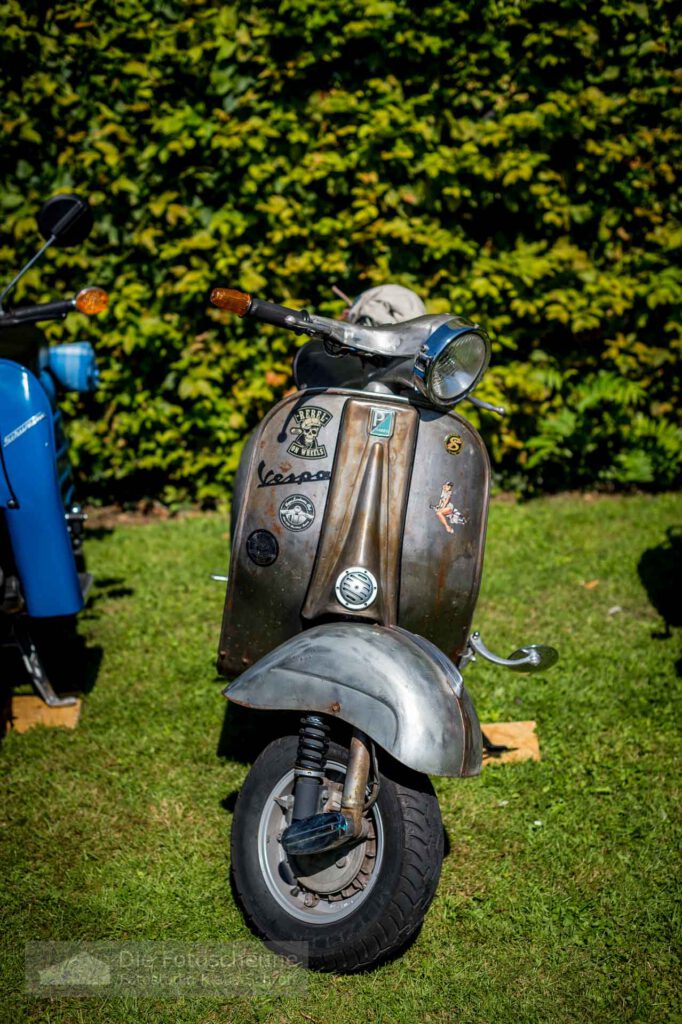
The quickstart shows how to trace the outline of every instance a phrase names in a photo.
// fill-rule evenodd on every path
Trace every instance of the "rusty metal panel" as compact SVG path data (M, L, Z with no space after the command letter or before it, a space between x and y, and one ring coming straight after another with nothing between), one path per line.
M326 506L340 423L348 393L307 391L288 396L267 414L248 446L248 471L240 474L242 488L233 531L233 543L218 663L220 672L235 676L276 646L301 631L304 625L301 613L313 569Z
M288 397L266 416L249 447L247 472L242 474L243 492L233 530L233 547L220 647L219 670L229 676L236 675L284 641L328 616L373 619L402 627L423 636L456 658L465 641L479 587L487 505L489 471L487 455L478 434L460 417L420 408L394 397L333 389L302 392ZM352 613L334 600L334 575L346 555L362 565L369 561L377 578L377 595L370 608ZM334 543L334 533L343 527L346 504L354 501L359 516L367 521L367 529L345 529L346 546ZM369 504L363 512L357 499L363 488ZM372 417L385 425L371 434Z
M418 413L408 405L400 407L374 402L369 397L364 399L350 398L346 403L340 433L341 438L330 484L329 497L312 579L302 613L305 619L312 621L331 615L362 618L388 625L397 625L398 592L403 523L418 427ZM350 609L339 602L336 595L336 584L342 572L352 566L362 566L371 573L377 584L377 595L367 608Z
M404 531L399 611L399 626L425 637L456 661L464 648L479 591L486 529L490 472L487 452L479 435L467 421L453 413L443 414L422 408Z

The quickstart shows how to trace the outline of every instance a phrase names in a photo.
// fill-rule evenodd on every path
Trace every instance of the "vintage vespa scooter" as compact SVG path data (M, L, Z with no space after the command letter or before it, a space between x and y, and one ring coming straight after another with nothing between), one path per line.
M488 367L490 339L478 325L451 314L431 315L380 327L341 322L276 305L230 289L217 288L210 298L217 307L311 336L295 361L298 392L283 399L265 418L245 449L235 488L232 555L218 662L219 672L235 679L224 692L229 701L253 709L301 711L300 732L272 741L255 761L236 803L232 836L232 878L248 921L271 945L318 969L353 971L373 965L401 947L418 928L436 891L443 854L443 831L438 804L428 776L471 777L481 772L482 732L460 670L478 654L520 672L547 669L558 657L552 648L528 645L505 659L491 654L471 627L481 574L489 488L489 460L479 434L451 408L471 393Z
M85 515L75 497L72 468L57 400L63 391L89 392L96 389L98 377L94 352L89 341L48 347L35 324L61 319L75 310L90 315L104 311L109 297L100 287L83 288L76 297L40 304L6 308L7 294L49 246L73 246L83 242L93 227L93 215L87 200L75 195L55 195L44 204L36 218L45 242L0 294L0 682L5 680L3 648L17 647L29 678L40 697L51 707L77 703L74 696L59 697L51 684L37 640L38 632L50 648L61 642L65 624L81 610L93 578L86 572L82 543ZM60 626L46 634L46 625Z

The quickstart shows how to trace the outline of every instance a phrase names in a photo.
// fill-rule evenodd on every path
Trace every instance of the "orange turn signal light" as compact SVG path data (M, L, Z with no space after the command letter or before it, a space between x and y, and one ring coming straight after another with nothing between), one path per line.
M107 292L100 288L96 287L92 287L81 290L76 298L75 303L76 309L87 315L93 315L104 311L107 307L109 299Z
M219 308L235 313L243 318L247 313L251 304L251 295L237 290L226 288L216 288L211 291L210 299L211 303Z

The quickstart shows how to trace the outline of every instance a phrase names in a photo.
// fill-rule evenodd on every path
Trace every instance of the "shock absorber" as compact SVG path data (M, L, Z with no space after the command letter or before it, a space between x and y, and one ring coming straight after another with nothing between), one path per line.
M366 792L369 772L373 757L371 740L360 730L354 728L351 740L350 754L343 791L340 811L318 812L320 778L301 773L296 782L294 809L291 823L281 835L281 843L287 855L300 856L315 854L337 848L350 839L366 835L367 822L363 816L368 807ZM296 764L303 760L301 756L304 734L307 740L311 738L311 721L312 715L302 720L301 740ZM321 744L327 745L326 732L319 732L317 738L315 756L318 760L325 755L318 750ZM304 753L310 763L310 750L307 744ZM317 718L312 728L319 728ZM299 806L299 802L307 801L306 806ZM315 776L322 774L316 770Z
M296 821L318 814L320 791L324 776L329 740L329 727L320 715L309 714L301 718L297 754L294 768L295 782L292 820Z

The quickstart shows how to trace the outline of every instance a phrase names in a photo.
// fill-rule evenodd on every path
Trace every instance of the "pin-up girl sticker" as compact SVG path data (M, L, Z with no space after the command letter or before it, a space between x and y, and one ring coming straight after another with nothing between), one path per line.
M442 487L440 497L438 503L430 506L448 533L454 534L453 525L457 525L466 524L468 520L452 503L453 482L445 482Z

